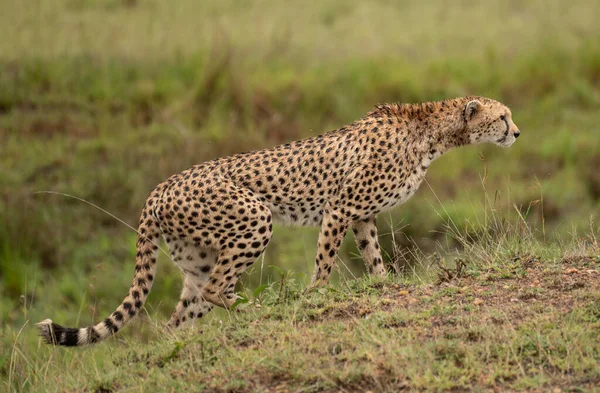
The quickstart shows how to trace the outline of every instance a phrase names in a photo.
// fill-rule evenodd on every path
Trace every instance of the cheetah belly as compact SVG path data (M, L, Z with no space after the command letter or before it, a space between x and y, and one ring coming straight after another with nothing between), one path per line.
M316 202L303 202L295 204L268 204L275 221L284 225L305 226L316 226L320 225L322 217L322 203Z

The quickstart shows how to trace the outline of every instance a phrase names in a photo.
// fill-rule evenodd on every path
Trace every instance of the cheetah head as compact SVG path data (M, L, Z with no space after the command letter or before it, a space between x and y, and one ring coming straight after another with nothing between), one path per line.
M520 132L512 120L512 115L509 108L497 101L487 99L483 100L474 99L466 104L464 111L464 115L466 123L465 130L467 133L470 144L493 143L499 146L508 147L512 145L520 134Z

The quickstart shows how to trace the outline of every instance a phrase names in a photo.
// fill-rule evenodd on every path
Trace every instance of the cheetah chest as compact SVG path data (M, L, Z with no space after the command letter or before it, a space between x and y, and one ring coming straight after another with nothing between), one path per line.
M424 180L429 163L429 162L407 171L398 173L396 180L389 191L385 193L381 201L380 211L385 211L402 204L409 200L416 192Z

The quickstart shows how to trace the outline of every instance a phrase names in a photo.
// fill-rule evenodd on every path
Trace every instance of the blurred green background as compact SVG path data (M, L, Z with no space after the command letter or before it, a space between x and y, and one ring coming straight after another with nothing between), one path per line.
M485 228L487 207L510 219L520 214L536 229L536 235L552 243L587 227L600 208L600 4L594 0L553 1L542 0L494 2L478 1L333 1L58 0L0 0L0 326L0 337L16 331L29 319L52 318L63 325L86 324L100 319L120 302L130 284L134 262L135 233L111 217L75 199L35 192L52 191L69 194L96 204L134 227L148 191L169 175L216 157L270 146L336 129L366 114L376 103L429 101L472 94L488 96L508 104L523 135L510 150L484 145L455 150L434 163L422 188L409 203L378 219L386 256L396 267L405 265L417 247L425 253L457 246L444 230L448 218L474 235ZM244 280L253 287L278 275L277 265L307 281L312 270L317 231L312 228L278 228L267 251ZM156 284L146 306L151 314L165 319L178 299L180 273L163 255ZM363 271L350 235L341 252L340 270L350 277ZM0 355L0 370L6 370L7 357Z

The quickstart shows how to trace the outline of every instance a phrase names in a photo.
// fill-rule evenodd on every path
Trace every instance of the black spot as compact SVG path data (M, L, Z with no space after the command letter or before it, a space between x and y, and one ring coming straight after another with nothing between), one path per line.
M104 326L105 324L106 329L113 333L117 332L118 330L118 329L114 324L110 318L106 318L104 321Z
M100 341L100 337L99 333L94 329L96 328L92 326L88 328L88 342L92 344L97 342Z

